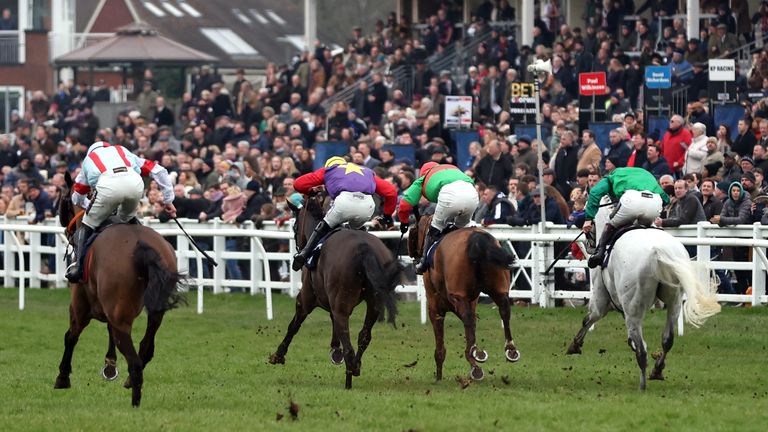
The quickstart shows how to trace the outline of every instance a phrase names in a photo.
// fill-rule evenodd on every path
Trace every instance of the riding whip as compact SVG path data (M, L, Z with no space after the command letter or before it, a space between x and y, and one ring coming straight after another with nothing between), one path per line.
M203 256L208 262L214 266L218 266L218 263L204 251L200 248L194 239L186 232L181 224L175 216L173 219L192 244Z
M570 249L571 245L573 245L583 234L584 236L584 231L580 231L582 232L572 241L568 244L568 246L562 249L555 258L554 260L546 270L543 274L547 275L553 267Z

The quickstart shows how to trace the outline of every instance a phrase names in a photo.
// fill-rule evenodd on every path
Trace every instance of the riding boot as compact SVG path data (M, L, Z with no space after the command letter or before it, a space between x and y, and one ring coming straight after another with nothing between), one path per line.
M588 263L589 268L594 268L602 264L605 258L606 247L612 239L616 229L612 224L606 224L603 232L601 236L597 251L596 253L589 258Z
M74 236L75 244L74 243L75 253L75 258L68 268L65 277L72 283L79 283L83 276L83 272L80 264L83 258L85 243L92 234L93 230L91 227L85 224L81 224Z
M427 269L427 255L429 250L432 245L438 238L441 232L440 230L432 226L430 226L424 241L424 247L421 259L415 268L415 272L420 275L424 273Z
M295 271L299 271L303 267L319 240L333 229L322 219L314 229L303 249L293 257L292 269Z

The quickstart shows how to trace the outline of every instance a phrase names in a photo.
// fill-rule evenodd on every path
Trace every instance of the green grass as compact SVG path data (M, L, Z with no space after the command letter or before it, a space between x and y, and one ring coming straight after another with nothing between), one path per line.
M107 343L105 324L94 322L85 330L75 351L71 390L53 390L68 320L69 293L65 290L27 290L27 310L17 311L17 290L4 289L0 291L0 430L186 430L529 430L766 430L768 399L768 350L767 309L726 309L700 329L687 328L687 335L677 338L668 360L667 381L649 381L647 393L638 392L638 372L619 313L612 313L588 335L582 356L565 356L562 352L579 327L584 309L513 308L513 334L523 357L517 365L503 361L503 336L495 309L481 305L478 340L489 353L485 380L462 389L454 377L467 375L468 366L463 357L463 330L455 316L448 319L446 330L448 355L443 383L434 383L433 340L431 326L420 324L417 303L402 303L398 329L378 324L363 362L362 376L354 380L352 391L343 390L344 371L329 362L330 323L326 312L318 310L307 320L291 346L285 366L272 366L265 361L281 340L293 309L292 298L275 296L275 321L266 321L263 297L238 294L206 296L206 312L197 316L192 306L169 312L159 332L155 359L147 368L141 409L130 408L130 392L120 386L127 372L124 359L119 357L120 378L112 383L101 380L99 373ZM646 317L645 335L651 352L659 349L664 314L656 311ZM297 421L291 420L287 406L292 399L300 408ZM145 323L143 315L135 328L134 339L140 339ZM361 320L363 307L354 316L355 339Z

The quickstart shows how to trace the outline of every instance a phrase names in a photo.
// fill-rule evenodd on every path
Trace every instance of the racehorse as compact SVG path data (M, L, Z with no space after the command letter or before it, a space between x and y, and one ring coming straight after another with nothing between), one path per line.
M102 375L107 381L117 378L115 346L123 354L128 364L129 375L124 386L132 389L132 405L136 407L140 405L144 369L154 355L154 340L166 311L185 301L177 286L183 276L177 272L175 252L169 243L155 231L138 224L115 224L104 229L90 247L85 263L84 282L71 285L70 326L64 337L65 348L54 388L58 389L71 387L70 379L72 355L80 334L93 318L107 323L109 343ZM70 240L83 215L83 210L78 212L68 196L73 184L71 176L67 173L65 177L68 190L63 190L59 206L60 224L66 228L65 233ZM148 321L145 335L140 344L139 354L135 350L131 336L132 324L145 306L148 312Z
M509 296L510 272L514 259L488 232L478 228L461 228L445 234L434 252L433 265L423 275L429 315L433 328L436 346L434 355L436 366L436 380L441 380L446 351L444 343L444 320L447 312L453 312L461 319L464 325L466 342L465 357L470 364L470 378L480 380L484 378L484 372L478 364L487 361L488 353L476 347L476 307L480 293L486 293L498 307L505 333L505 358L511 362L517 362L521 356L513 341L509 324L510 314ZM409 255L417 260L421 258L425 236L430 226L432 216L419 217L417 226L411 228L408 240Z
M687 322L696 327L701 326L707 319L721 311L715 295L717 284L710 281L708 270L691 261L688 253L680 241L665 231L651 228L630 230L615 241L607 267L603 268L599 266L591 271L593 291L588 307L589 311L583 320L583 324L567 350L567 354L580 354L585 335L592 325L608 313L612 306L623 313L628 335L628 344L635 353L640 372L640 390L646 390L647 347L643 337L642 324L645 313L655 302L657 298L663 302L667 310L667 319L662 335L662 353L658 356L650 376L651 380L664 380L663 372L667 355L673 346L675 324L681 311L684 292L687 298L684 309L684 315ZM605 197L595 218L595 230L599 236L613 208Z
M318 255L315 270L310 270L305 266L302 270L302 287L297 297L295 314L288 327L287 333L275 352L269 358L270 364L283 364L291 341L308 315L318 306L330 313L333 329L330 358L334 364L346 363L346 374L345 389L351 389L352 377L360 375L361 359L371 340L371 329L381 314L386 310L393 325L397 311L394 289L401 282L402 266L380 239L364 231L349 229L342 229L327 237ZM325 193L311 194L301 210L288 203L296 218L294 226L296 242L299 249L304 245L317 224L323 217L328 204ZM367 306L363 325L358 338L358 350L356 354L350 339L349 318L356 306L364 300Z

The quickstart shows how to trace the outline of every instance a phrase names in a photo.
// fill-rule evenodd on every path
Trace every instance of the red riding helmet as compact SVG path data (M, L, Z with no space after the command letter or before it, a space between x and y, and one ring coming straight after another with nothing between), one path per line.
M428 162L424 164L423 164L420 170L420 177L426 175L429 170L434 167L438 165L438 163L436 162Z

